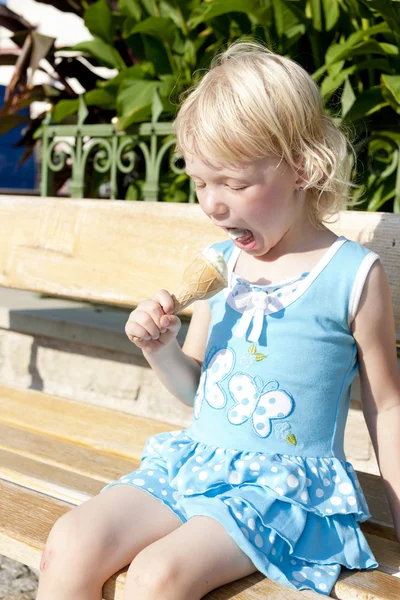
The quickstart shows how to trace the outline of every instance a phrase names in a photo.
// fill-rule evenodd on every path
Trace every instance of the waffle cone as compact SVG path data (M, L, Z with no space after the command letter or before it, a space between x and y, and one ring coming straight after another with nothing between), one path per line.
M227 281L208 259L200 253L184 272L182 283L177 293L172 295L174 302L174 314L180 312L197 300L204 299L208 299L212 297L227 286Z

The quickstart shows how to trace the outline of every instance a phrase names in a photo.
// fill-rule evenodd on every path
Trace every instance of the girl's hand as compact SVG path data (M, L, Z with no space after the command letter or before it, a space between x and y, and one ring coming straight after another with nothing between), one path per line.
M125 328L126 335L135 345L144 351L153 353L162 349L175 339L181 326L181 320L173 314L174 308L174 303L172 298L168 291L164 290L160 290L150 299L141 302L135 310L130 315Z

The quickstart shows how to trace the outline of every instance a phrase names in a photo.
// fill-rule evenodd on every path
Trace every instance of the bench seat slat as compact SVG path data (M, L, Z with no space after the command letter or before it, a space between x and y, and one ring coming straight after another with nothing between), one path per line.
M0 504L0 552L35 569L39 568L41 553L53 523L71 508L70 504L43 495L10 483L0 480L0 496L3 500ZM366 571L349 571L344 569L335 587L335 597L345 600L352 598L359 600L372 600L376 599L397 600L400 596L400 579L387 574L391 567L392 554L399 551L399 544L388 542L383 543L377 536L369 536L369 542L378 561L383 564L387 571L376 570L366 573ZM236 597L246 599L277 598L291 600L298 600L298 593L267 579L258 573L252 576L210 593L206 598L217 600ZM126 568L111 578L104 589L105 600L122 600L122 591ZM317 600L320 595L307 591L301 596L312 600ZM238 596L227 595L229 589L238 590ZM120 580L115 597L111 594L116 586L116 577ZM246 595L241 596L240 591L246 590ZM256 584L248 589L252 581ZM355 590L358 595L354 595Z
M99 492L106 483L90 477L82 475L50 465L36 461L26 457L8 452L0 449L0 478L4 480L70 503L74 505L79 504L88 499Z
M27 437L27 456L35 449L34 435L45 435L49 440L42 445L46 450L46 443L55 445L62 444L58 450L48 454L50 461L58 456L65 450L65 459L72 454L73 458L69 467L84 474L92 472L86 470L90 453L97 451L96 458L99 462L99 472L106 467L110 469L107 475L103 472L106 481L114 479L116 474L121 475L134 469L139 460L146 440L151 436L161 432L178 430L174 425L112 410L73 401L29 390L17 390L0 385L0 427L14 427L22 437L25 430ZM363 490L366 496L373 521L393 529L393 522L381 478L370 474L357 472ZM17 445L21 448L25 442L18 441ZM42 461L46 454L40 456L36 455ZM82 456L76 453L81 447ZM116 466L111 466L114 459ZM0 437L0 447L3 445ZM127 462L121 463L121 458Z
M126 458L115 454L111 454L91 446L81 446L67 440L54 438L44 433L33 432L26 429L5 424L0 421L0 449L52 466L59 467L66 470L88 476L106 482L132 470L141 462L139 457ZM118 436L117 430L114 436Z
M393 528L393 521L387 497L383 486L382 478L372 474L357 471L357 476L367 501L371 516L374 522L388 527Z
M154 434L177 429L174 425L137 416L133 416L102 407L72 401L31 390L21 390L0 386L0 422L27 429L34 432L42 432L52 437L69 441L86 446L91 446L111 454L116 454L130 458L140 458L146 440Z

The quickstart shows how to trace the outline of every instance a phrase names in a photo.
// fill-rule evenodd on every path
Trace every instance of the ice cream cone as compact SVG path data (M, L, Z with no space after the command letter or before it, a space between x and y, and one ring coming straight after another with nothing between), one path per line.
M194 260L184 272L182 283L176 294L171 294L174 302L174 315L180 312L197 300L204 299L208 299L212 297L228 285L227 275L228 271L227 266L222 253L210 247L204 250L202 254L198 254ZM141 341L141 338L133 337L134 342Z
M203 254L199 254L184 272L182 284L176 294L172 294L174 302L174 314L180 312L197 300L210 298L227 286L227 282L226 278Z

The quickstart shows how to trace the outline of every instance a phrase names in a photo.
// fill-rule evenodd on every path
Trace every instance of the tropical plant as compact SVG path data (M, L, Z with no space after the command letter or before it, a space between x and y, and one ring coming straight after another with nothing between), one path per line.
M138 123L150 120L155 96L160 98L158 120L170 120L174 116L180 92L188 88L207 66L215 53L239 37L255 38L265 42L273 50L302 64L320 85L327 108L354 136L358 159L354 167L354 180L362 186L354 195L363 198L362 209L400 211L400 78L399 73L400 2L395 0L123 0L90 2L77 0L59 0L50 3L62 10L71 10L81 15L94 38L56 54L53 45L46 55L47 64L51 65L55 85L35 90L54 104L53 122L73 122L78 111L79 100L68 85L68 78L81 68L79 79L85 89L84 98L89 111L87 122L108 122L117 115L117 128L128 131ZM26 86L27 57L18 67L17 85L11 86L9 97L16 97L14 106L7 102L2 112L14 118L23 96L27 104L35 92ZM188 192L185 177L166 172L162 179L163 199L185 199ZM108 82L95 77L89 65L107 66L118 71ZM22 50L27 35L15 30L14 38L19 39ZM21 143L32 142L32 130L40 125L40 118L28 129L30 137ZM35 32L25 26L33 40ZM0 24L5 25L0 11Z

